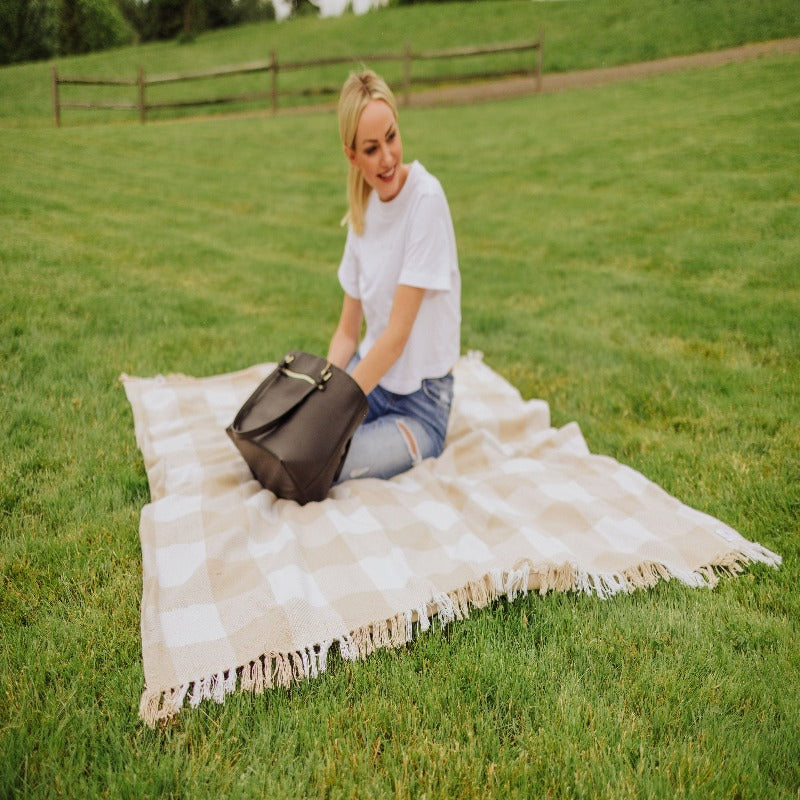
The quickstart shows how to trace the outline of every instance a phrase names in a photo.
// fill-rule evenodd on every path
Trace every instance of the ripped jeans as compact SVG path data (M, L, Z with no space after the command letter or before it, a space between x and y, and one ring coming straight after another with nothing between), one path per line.
M390 392L378 386L368 396L369 411L354 435L337 483L353 478L365 478L370 477L386 479L405 471L426 458L438 456L443 451L453 393L453 375L449 374L443 377L423 380L421 388L411 394L403 395ZM357 362L356 359L347 367L350 372Z

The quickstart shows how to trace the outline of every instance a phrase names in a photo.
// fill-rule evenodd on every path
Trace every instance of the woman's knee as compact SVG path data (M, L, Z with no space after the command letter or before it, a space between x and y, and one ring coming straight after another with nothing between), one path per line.
M389 478L405 471L417 464L425 458L435 455L436 443L417 420L396 416L385 416L370 423L363 423L354 436L340 476L340 481L351 478L366 477Z

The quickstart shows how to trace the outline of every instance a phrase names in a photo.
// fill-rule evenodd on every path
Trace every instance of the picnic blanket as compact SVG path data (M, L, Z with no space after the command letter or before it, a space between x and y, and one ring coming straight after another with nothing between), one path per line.
M334 643L345 660L363 659L377 648L402 646L437 619L443 624L466 617L471 608L530 591L579 591L606 597L674 578L692 587L713 587L720 573L738 574L750 561L778 566L781 557L750 541L719 520L686 506L637 472L608 457L590 453L577 424L551 428L548 405L540 400L523 401L517 390L472 353L456 365L454 402L444 453L391 480L352 480L335 487L325 501L301 506L261 488L224 431L240 406L274 365L265 363L234 373L209 377L121 378L133 411L136 436L148 477L152 501L142 509L140 527L143 567L141 628L145 683L139 714L150 726L208 698L219 702L236 689L258 692L321 674Z

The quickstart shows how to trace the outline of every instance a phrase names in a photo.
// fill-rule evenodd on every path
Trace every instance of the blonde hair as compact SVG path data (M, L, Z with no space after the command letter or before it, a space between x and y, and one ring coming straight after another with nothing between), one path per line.
M338 106L339 133L343 145L351 150L355 150L357 129L363 110L371 100L382 100L389 106L396 121L398 118L397 105L394 95L384 79L371 70L365 70L359 73L351 73L341 90ZM350 224L357 235L363 234L365 209L371 188L365 180L360 170L351 163L348 168L347 191L349 209L341 224Z

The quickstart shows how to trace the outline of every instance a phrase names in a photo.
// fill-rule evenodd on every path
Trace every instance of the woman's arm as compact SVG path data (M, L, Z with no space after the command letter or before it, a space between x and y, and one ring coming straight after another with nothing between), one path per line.
M356 351L360 335L363 314L361 302L345 293L339 322L330 343L327 357L330 362L341 369L345 369Z
M355 368L352 375L366 395L370 393L378 384L387 371L391 368L403 352L415 321L426 290L421 288L398 284L394 297L388 325L366 356Z

